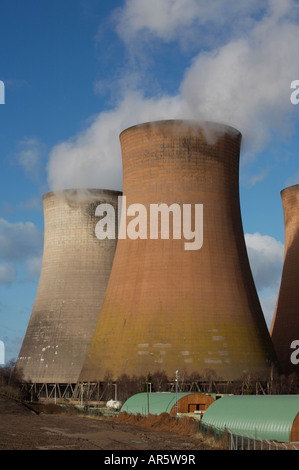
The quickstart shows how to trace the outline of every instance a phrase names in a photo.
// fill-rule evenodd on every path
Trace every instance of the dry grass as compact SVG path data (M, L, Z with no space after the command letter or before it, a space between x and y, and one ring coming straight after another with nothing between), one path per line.
M197 440L201 448L217 450L222 450L227 449L227 436L224 435L216 442L211 432L204 436L202 434L199 430L198 421L189 417L182 417L178 419L174 417L172 417L166 412L159 415L154 415L150 414L147 416L129 414L125 412L121 412L117 417L108 419L118 423L135 425L162 432L172 432L179 435L189 436Z
M172 417L167 413L162 413L158 415L149 414L148 416L143 416L139 414L135 415L129 414L125 412L121 412L116 418L110 418L117 422L127 424L137 425L152 429L159 431L174 432L181 435L192 435L198 432L198 422L191 418L185 417L178 419Z

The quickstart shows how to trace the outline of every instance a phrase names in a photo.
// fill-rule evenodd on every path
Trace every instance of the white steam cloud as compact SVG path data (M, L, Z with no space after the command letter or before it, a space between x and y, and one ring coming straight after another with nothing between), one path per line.
M96 188L120 190L122 186L122 168L119 141L119 135L122 130L137 123L160 119L169 119L169 116L178 116L181 105L179 98L165 97L161 99L144 99L139 92L128 92L124 98L114 110L100 113L89 128L73 138L56 146L51 153L48 165L48 179L51 190L56 191L71 188Z
M185 72L178 92L172 96L146 97L146 90L129 88L124 90L121 98L112 110L99 113L86 130L51 149L48 165L48 181L51 191L69 188L97 187L120 190L122 186L122 170L119 137L120 132L130 126L143 122L164 119L188 119L217 121L237 128L243 135L243 145L242 158L247 158L262 150L276 132L288 133L291 127L291 116L294 109L290 102L290 83L298 76L299 38L298 9L295 0L273 0L236 2L229 0L214 0L210 2L199 0L169 0L149 2L145 0L127 0L117 16L117 32L131 54L135 44L142 48L142 39L147 42L152 39L168 42L177 42L185 47L197 38L205 48L195 55L191 64ZM205 33L210 27L221 32L205 44ZM215 38L221 37L221 45Z

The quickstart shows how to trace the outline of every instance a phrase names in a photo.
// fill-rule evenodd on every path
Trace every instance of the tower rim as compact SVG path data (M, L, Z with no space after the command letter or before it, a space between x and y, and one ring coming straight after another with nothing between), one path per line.
M115 190L103 188L95 188L84 187L80 188L69 188L57 190L53 190L43 194L42 197L43 201L46 198L52 197L56 195L65 195L74 193L78 193L81 191L85 191L93 195L104 194L108 194L121 195L123 191L119 190Z
M166 120L158 120L148 121L138 124L130 126L122 131L119 135L120 140L125 133L134 130L142 129L148 127L148 128L156 126L160 127L168 125L169 126L180 126L193 128L198 130L201 129L204 131L205 129L209 130L220 131L223 133L235 134L236 137L242 138L242 133L236 128L230 125L221 122L204 120L186 119L170 119Z
M296 184L288 186L281 190L280 194L282 195L289 192L297 190L298 192L299 188L299 184Z

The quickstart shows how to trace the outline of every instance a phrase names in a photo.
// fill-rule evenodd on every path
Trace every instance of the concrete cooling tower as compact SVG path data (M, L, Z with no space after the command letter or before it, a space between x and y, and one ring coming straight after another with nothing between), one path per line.
M283 373L288 375L293 372L298 372L299 346L299 263L299 185L294 185L281 191L281 195L284 214L285 232L285 246L283 267L280 290L276 307L270 331L275 350Z
M219 379L236 379L246 372L267 374L270 363L274 361L273 348L260 305L247 256L241 217L239 195L239 159L241 136L238 131L230 127L218 124L183 121L160 121L133 126L120 134L123 163L123 194L121 224L116 252L106 295L92 342L80 378L82 382L102 381L109 374L115 381L122 374L134 376L163 371L172 378L177 370L184 370L188 373L203 373L207 370L213 370ZM161 209L158 230L155 224L159 213ZM167 224L167 210L170 216Z
M100 218L95 215L96 207L102 203L111 204L117 211L119 191L90 189L88 190L67 190L57 193L49 193L43 196L44 216L44 244L43 259L39 283L35 301L25 337L19 355L16 366L22 373L25 380L34 383L76 383L91 341L105 293L115 252L116 239L99 240L95 234L95 227Z

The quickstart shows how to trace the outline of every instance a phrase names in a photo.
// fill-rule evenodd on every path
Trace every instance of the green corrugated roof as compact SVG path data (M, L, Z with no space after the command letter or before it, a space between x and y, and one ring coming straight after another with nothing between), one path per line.
M169 413L176 402L176 397L178 400L186 395L190 395L190 393L178 393L176 396L176 393L160 392L156 392L152 393L139 393L132 396L124 403L120 411L122 412L125 411L131 414L136 414L147 415L149 410L149 414L160 414L164 412Z
M282 442L290 442L290 434L294 420L299 410L299 395L273 395L269 396L259 395L257 396L245 395L243 396L226 396L217 400L210 405L203 415L202 422L216 427L220 429L227 429L231 431L259 439L270 440L276 440Z

